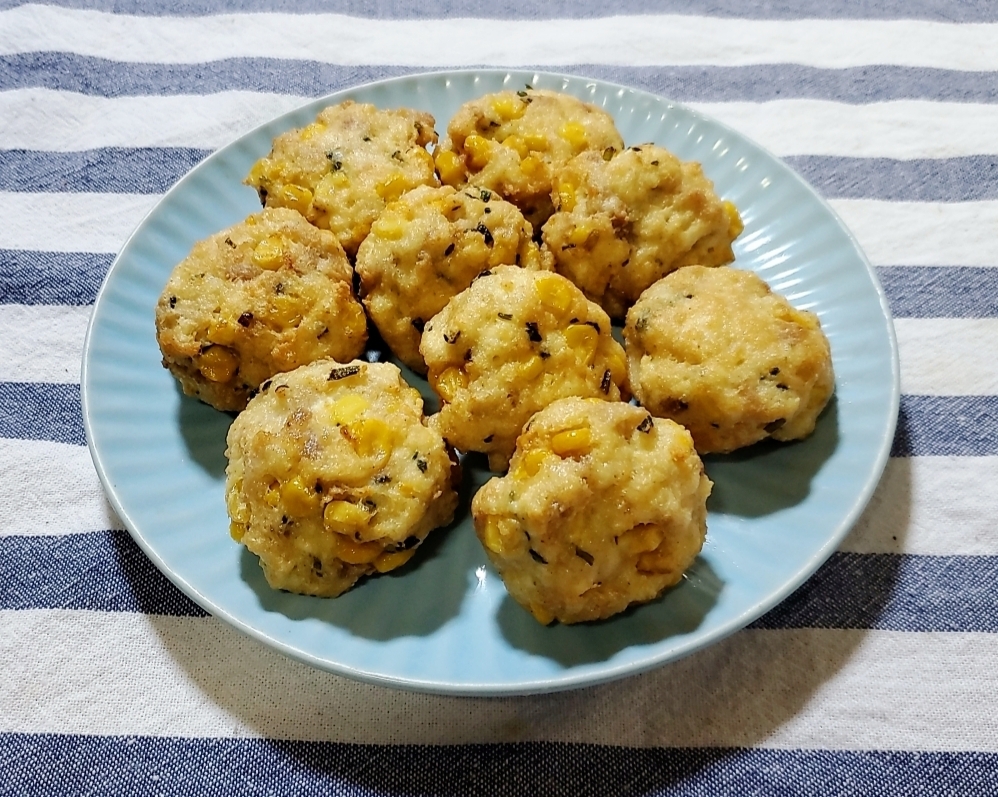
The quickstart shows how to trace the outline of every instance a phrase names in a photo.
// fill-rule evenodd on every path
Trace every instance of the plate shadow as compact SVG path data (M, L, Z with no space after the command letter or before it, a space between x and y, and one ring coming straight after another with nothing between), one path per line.
M804 440L789 442L766 440L727 455L707 455L704 459L705 468L714 485L708 504L710 511L750 518L765 516L801 503L809 496L813 478L834 453L839 443L839 413L837 400L834 394L818 420L814 433Z

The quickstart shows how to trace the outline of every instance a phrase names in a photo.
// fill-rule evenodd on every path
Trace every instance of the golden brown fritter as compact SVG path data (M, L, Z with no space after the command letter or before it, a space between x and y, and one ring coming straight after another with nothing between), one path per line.
M362 307L352 292L352 269L334 235L311 226L297 211L272 207L196 244L189 255L172 271L156 309L156 329L164 364L175 375L188 395L195 396L221 410L241 410L260 384L275 374L327 356L349 361L363 350L368 332Z
M271 379L232 424L227 439L226 499L233 537L258 556L270 586L302 594L335 597L351 587L361 576L389 571L407 562L430 531L451 521L458 500L453 485L456 468L440 435L425 423L420 395L402 381L399 369L392 364L323 360Z

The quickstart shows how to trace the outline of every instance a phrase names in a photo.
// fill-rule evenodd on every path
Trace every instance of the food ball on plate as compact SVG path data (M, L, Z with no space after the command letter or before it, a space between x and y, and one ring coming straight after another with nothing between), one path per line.
M518 209L486 188L418 187L387 206L358 251L356 268L360 277L363 302L384 340L401 360L419 374L427 371L418 349L424 325L482 271L505 263L531 269L549 268L549 258L542 258L536 243L532 240L533 230Z
M570 398L557 401L534 416L517 442L508 475L490 480L473 498L472 511L476 531L511 596L544 625L554 620L570 623L607 618L634 604L652 600L679 580L701 550L706 534L706 501L712 487L687 431L671 421L654 418L644 409L620 402Z
M718 266L733 261L732 242L744 228L734 204L720 200L697 162L682 162L664 148L649 144L631 148L609 157L593 152L583 153L569 162L555 179L553 197L556 210L543 228L543 242L554 258L556 270L569 278L614 318L621 320L642 291L674 269L688 265Z
M335 597L348 589L364 575L388 572L406 562L431 530L451 521L458 500L453 485L456 467L441 436L425 423L420 394L403 382L399 370L392 364L322 360L271 379L232 424L227 437L226 499L232 536L256 555L271 587L308 595Z
M547 90L526 89L521 91L509 90L483 96L461 106L447 127L448 136L434 155L441 179L445 184L456 185L468 182L494 190L521 209L537 230L553 210L550 197L554 175L571 157L589 149L598 152L619 151L624 144L611 116L600 108L569 95Z
M754 273L726 267L714 268L691 266L674 272L646 290L628 314L624 334L630 366L631 386L637 398L653 415L671 418L689 429L700 453L730 452L768 437L785 441L809 436L835 385L829 344L814 313L795 309Z
M353 257L373 222L388 203L406 191L421 185L437 185L432 157L425 147L437 141L434 118L428 113L407 109L381 110L372 105L346 101L323 109L311 125L283 133L274 139L272 152L254 164L245 182L257 189L264 206L296 208L314 224L335 234L349 256Z
M321 358L352 359L363 350L368 332L363 308L352 293L352 269L341 246L331 233L314 228L297 210L269 208L194 245L190 254L172 271L156 308L156 330L164 365L174 374L186 392L221 410L240 411L261 384L275 374Z
M500 266L479 276L468 289L454 297L425 327L420 349L429 370L428 381L443 403L435 419L445 438L458 449L487 453L492 470L505 470L523 425L535 413L560 397L579 396L617 401L626 393L626 360L621 346L611 337L609 317L566 279L554 273L531 271L511 266Z

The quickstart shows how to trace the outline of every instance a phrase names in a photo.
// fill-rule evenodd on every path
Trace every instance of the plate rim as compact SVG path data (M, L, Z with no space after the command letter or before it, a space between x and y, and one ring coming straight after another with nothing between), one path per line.
M207 613L270 648L323 671L367 683L413 692L465 697L503 697L549 693L589 687L644 673L716 644L768 612L796 591L835 551L863 513L881 481L896 432L900 403L900 360L895 328L886 293L860 242L823 196L780 158L750 137L725 123L690 106L645 89L578 74L533 69L459 68L415 72L356 84L308 100L235 136L185 173L145 213L121 245L101 283L88 321L81 357L80 399L86 443L106 498L137 545L163 575ZM868 463L869 475L835 528L780 587L742 609L728 621L713 629L707 638L693 638L664 652L651 652L637 660L576 672L569 668L557 677L498 684L401 678L329 660L273 636L234 615L201 593L163 560L122 503L97 446L90 409L89 378L92 343L105 295L131 245L167 198L183 190L193 174L237 143L258 134L263 128L316 104L340 102L351 94L399 83L481 75L508 79L527 76L570 83L581 83L648 97L683 112L753 146L780 167L784 178L792 179L830 217L852 245L873 286L885 325L891 364L887 424L881 431L876 455Z

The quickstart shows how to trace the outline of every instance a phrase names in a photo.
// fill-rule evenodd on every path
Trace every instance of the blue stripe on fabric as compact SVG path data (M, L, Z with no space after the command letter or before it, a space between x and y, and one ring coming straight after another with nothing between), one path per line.
M96 253L70 252L45 252L26 250L0 250L0 303L31 305L65 305L80 306L93 304L101 284L113 260L113 255Z
M597 18L621 14L639 14L664 13L757 19L839 18L844 19L922 19L946 22L985 22L998 20L998 10L990 0L963 0L948 3L931 0L848 0L832 5L823 0L770 0L764 3L747 3L743 0L615 0L612 4L595 0L491 0L486 5L479 0L438 0L432 4L415 3L404 0L245 0L228 0L221 8L216 0L47 0L46 5L140 15L189 16L253 12L332 13L378 19L428 19L458 17L517 19ZM37 0L0 0L0 9L17 7Z
M0 537L0 610L61 609L124 612L179 616L206 616L206 612L183 594L155 567L125 531L102 531L60 536L26 536Z
M896 318L998 318L998 268L988 267L944 266L890 266L876 268L876 272L888 298L892 315Z
M79 384L63 384L0 382L0 437L18 439L42 440L79 445L85 445Z
M646 90L679 101L724 102L805 98L857 104L907 99L984 103L998 103L998 72L975 72L916 67L874 65L841 69L826 69L793 64L725 66L667 66L637 67L579 64L542 67L546 71L580 74ZM265 58L235 58L196 64L123 63L100 58L61 52L36 52L0 56L0 90L40 87L106 97L146 95L206 94L236 90L315 96L385 78L427 70L418 67L378 66L343 66L319 62Z
M837 552L802 587L775 609L749 627L772 629L799 628L872 629L914 632L998 632L998 592L993 587L998 581L998 556L921 556L890 554L863 554Z
M827 156L797 156L785 158L786 162L828 198L860 198L890 201L963 202L998 198L998 154L954 158L901 160L882 158L858 158ZM22 150L0 150L0 190L28 192L163 193L178 179L209 154L211 150L167 147L125 148L117 147L68 152Z
M901 398L896 432L890 456L898 457L921 456L998 456L998 395L972 396L937 396L905 395Z
M885 158L858 158L808 155L783 158L786 162L826 197L840 199L870 199L915 202L961 202L998 199L998 155L980 155L950 158L901 160Z
M0 733L0 757L7 771L0 794L34 797L57 794L101 796L139 794L192 797L230 797L234 795L342 795L346 796L431 795L438 797L538 797L705 797L712 795L787 797L846 797L888 795L895 797L944 797L998 793L998 754L986 752L870 751L745 748L641 748L571 743L533 742L445 745L379 745L249 738L196 738L36 734Z
M765 629L811 628L874 629L914 632L998 632L998 592L992 588L998 581L998 556L920 556L893 554L863 554L836 552L809 581L778 607L750 626ZM71 609L111 612L137 612L177 616L206 616L205 612L176 588L155 568L125 531L101 531L59 536L0 536L0 610Z
M70 152L59 152L24 150L0 150L0 190L17 192L118 193L156 194L165 192L173 183L210 154L210 150L187 148L123 148L116 147Z
M890 455L897 457L936 455L967 456L998 456L998 395L974 396L919 396L907 395L901 397L897 430ZM0 437L43 440L85 445L78 385L36 383L0 382Z

